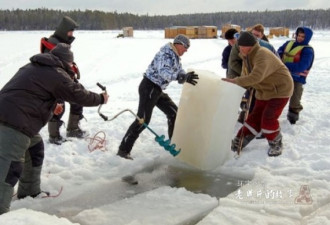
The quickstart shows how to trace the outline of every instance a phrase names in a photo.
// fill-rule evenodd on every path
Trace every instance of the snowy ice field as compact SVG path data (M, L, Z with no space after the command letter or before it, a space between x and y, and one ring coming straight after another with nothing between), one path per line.
M267 156L268 143L264 140L255 140L249 144L239 159L231 158L213 171L199 171L185 165L173 157L155 142L153 134L145 130L137 141L132 151L133 161L123 159L116 156L117 149L124 134L134 118L130 113L124 113L111 122L104 122L99 116L96 108L84 108L84 115L88 121L83 120L81 125L92 137L99 132L104 132L106 141L104 150L89 151L90 140L73 140L57 146L48 143L47 126L41 130L45 145L45 157L42 175L42 189L56 193L63 187L62 194L56 198L45 198L17 200L14 195L10 212L0 216L0 225L64 225L79 224L84 225L119 224L142 225L157 224L197 224L201 225L228 224L330 224L330 142L329 138L330 58L330 31L315 31L311 44L316 54L314 64L307 81L302 101L304 108L301 114L301 119L293 127L287 122L285 109L280 119L284 141L284 150L281 156L273 158ZM110 97L109 103L101 108L102 113L110 117L127 108L136 111L138 102L138 86L143 73L160 47L171 40L164 38L164 31L134 31L134 38L115 38L120 31L76 31L72 49L81 72L81 83L88 89L99 92L96 81L106 86ZM40 38L50 36L52 31L7 32L3 31L0 34L0 88L4 85L20 67L26 64L31 56L39 52ZM183 68L208 70L219 74L219 79L225 76L225 72L221 67L221 53L227 42L222 39L191 39L191 48L182 58ZM167 134L166 117L156 108L149 126L159 134ZM172 81L166 91L178 105L182 86ZM121 177L141 170L137 177L139 184L131 186L121 181ZM277 48L289 38L282 37L269 40ZM67 124L69 104L63 119ZM60 132L65 136L65 127Z

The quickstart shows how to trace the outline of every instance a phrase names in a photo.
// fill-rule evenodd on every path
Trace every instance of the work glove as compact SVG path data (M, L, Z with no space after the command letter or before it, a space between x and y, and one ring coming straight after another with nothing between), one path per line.
M56 105L54 111L53 110L54 115L58 115L57 116L61 114L61 112L62 114L64 110L63 103L56 103Z
M192 84L192 85L196 85L198 83L197 80L198 79L199 79L198 75L194 73L196 72L193 71L192 72L188 72L186 75L186 82Z
M78 79L79 81L80 77L80 72L78 67L76 63L74 62L73 61L72 69L75 74L77 80Z
M193 71L191 72L189 72L185 74L182 73L178 75L178 83L183 84L185 82L187 82L193 85L196 85L197 83L197 79L199 79L198 75Z

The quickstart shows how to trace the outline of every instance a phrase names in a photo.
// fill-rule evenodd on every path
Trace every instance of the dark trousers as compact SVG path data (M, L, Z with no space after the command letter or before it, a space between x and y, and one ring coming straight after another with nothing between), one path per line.
M71 103L70 106L70 114L78 115L82 118L79 119L81 119L84 117L82 116L83 110L83 106L73 103ZM51 121L60 121L65 111L65 105L63 100L57 100L58 105L59 104L63 104L63 112L61 114L57 115L53 115L53 118L52 116Z
M170 139L172 137L175 121L177 111L177 107L175 104L167 94L163 93L160 87L149 80L148 78L144 77L140 84L139 89L139 103L138 110L137 114L139 118L143 118L145 123L149 124L151 119L152 113L155 106L159 108L167 117L168 123L168 135ZM139 134L146 128L141 124L139 124L138 120L135 120L130 126L125 135L119 147L119 151L123 152L130 153L135 142L139 136Z
M19 179L19 185L17 193L17 197L20 198L27 196L37 195L40 191L40 177L44 156L44 144L40 135L38 134L31 138L20 132L12 128L0 124L0 215L9 211L10 206L15 186Z
M293 94L290 99L289 104L289 111L293 112L294 113L299 114L303 109L303 107L301 103L301 100L303 92L303 84L298 82L294 81L294 89Z
M83 117L83 106L74 103L70 103L70 114L79 115L81 120ZM57 115L53 115L53 118L52 116L51 121L60 121L65 111L65 105L63 100L59 99L57 101L58 104L63 104L63 112L61 114ZM74 82L79 83L77 79L74 79Z

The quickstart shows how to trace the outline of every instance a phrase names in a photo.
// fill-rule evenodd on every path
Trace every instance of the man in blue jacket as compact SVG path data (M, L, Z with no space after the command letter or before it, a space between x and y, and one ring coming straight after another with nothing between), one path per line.
M308 75L313 63L314 57L314 50L309 44L313 34L313 32L310 28L304 27L298 27L295 33L295 40L290 40L283 44L278 50L278 52L282 60L289 70L291 74L294 81L294 91L289 103L289 110L287 116L287 118L291 124L295 124L299 119L299 114L303 107L301 103L301 99L303 92L303 86L306 82L307 75Z
M222 63L221 65L223 69L226 69L226 76L227 78L229 68L228 65L229 58L232 47L237 41L234 35L239 32L236 29L232 28L231 28L226 31L224 36L225 38L228 42L228 44L224 49L222 53Z

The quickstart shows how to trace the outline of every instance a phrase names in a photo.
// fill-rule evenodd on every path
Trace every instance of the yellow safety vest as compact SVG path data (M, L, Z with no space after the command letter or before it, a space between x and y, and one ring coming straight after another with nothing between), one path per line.
M294 47L296 48L291 49L295 41L292 40L287 44L282 57L282 61L285 63L286 62L299 62L300 60L300 56L301 52L304 47L310 47L307 45L301 45Z

